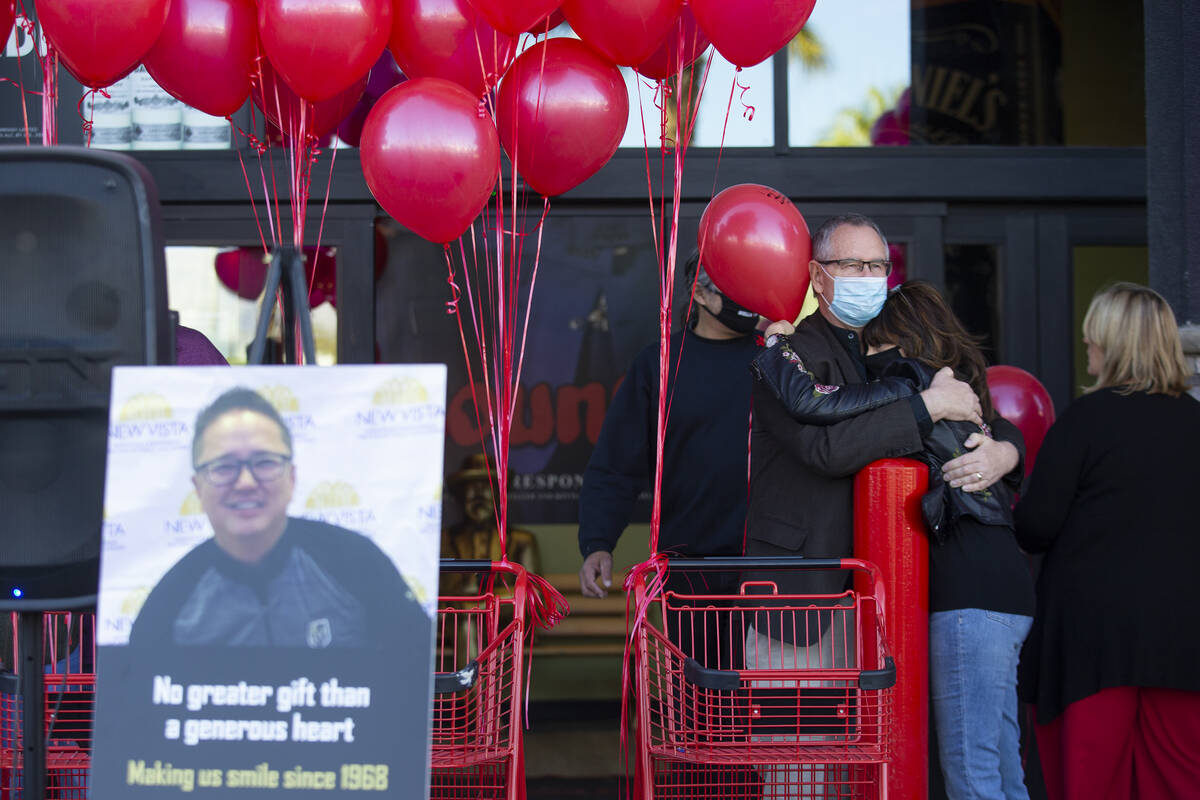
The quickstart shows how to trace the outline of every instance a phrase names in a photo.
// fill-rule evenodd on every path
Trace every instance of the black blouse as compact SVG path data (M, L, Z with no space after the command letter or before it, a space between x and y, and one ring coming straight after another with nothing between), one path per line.
M1047 434L1027 489L1016 509L1017 538L1027 551L1047 553L1038 582L1036 619L1023 651L1019 675L1021 699L1036 704L1039 723L1049 723L1070 704L1106 688L1132 686L1200 690L1200 609L1195 601L1194 571L1200 562L1200 477L1195 464L1200 451L1200 402L1189 396L1135 393L1126 396L1108 388L1076 399Z

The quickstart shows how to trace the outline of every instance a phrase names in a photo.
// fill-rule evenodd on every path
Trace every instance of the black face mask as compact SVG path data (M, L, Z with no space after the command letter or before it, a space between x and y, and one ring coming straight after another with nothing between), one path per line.
M759 319L759 315L739 305L727 296L722 293L722 309L715 317L722 325L739 334L748 334L756 329Z

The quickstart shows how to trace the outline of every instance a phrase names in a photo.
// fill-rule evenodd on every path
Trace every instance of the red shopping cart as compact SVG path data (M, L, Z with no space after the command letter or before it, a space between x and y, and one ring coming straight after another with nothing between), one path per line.
M56 611L43 613L43 651L42 702L37 710L42 715L45 746L46 798L53 800L81 800L87 797L92 745L92 723L95 695L95 613ZM0 682L0 800L18 800L24 797L24 709L15 675ZM24 661L18 647L20 614L11 613L2 637L13 643L13 663L20 664Z
M891 692L896 677L884 630L882 586L875 565L856 559L781 558L669 559L669 587L647 607L645 573L633 585L637 607L649 609L634 638L638 784L642 800L709 798L780 800L798 798L873 800L886 797ZM737 577L733 594L694 593L677 588L688 573L751 571L774 576L801 570L854 571L855 587L836 594L781 594L776 580Z
M441 565L443 588L437 609L432 744L431 800L516 800L524 791L520 702L524 675L528 577L524 568L511 564L443 559Z

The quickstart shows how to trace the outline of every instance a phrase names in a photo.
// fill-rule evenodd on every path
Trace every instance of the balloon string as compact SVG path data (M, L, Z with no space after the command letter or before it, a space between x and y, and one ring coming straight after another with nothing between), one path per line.
M712 194L716 195L717 178L719 174L720 166L727 132L730 113L735 90L739 87L738 76L742 68L738 66L735 71L723 124L715 169L713 179L713 187Z
M486 449L486 436L478 395L478 391L468 345L466 340L459 301L461 294L455 279L452 252L449 244L445 244L444 249L448 270L448 280L452 293L452 299L447 305L447 311L455 316L464 357L476 420L482 443ZM460 237L459 246L464 266L464 278L467 278L465 251ZM468 290L468 301L469 309L474 317L474 309L470 299L470 280L465 280ZM488 472L489 485L493 490L493 497L495 497L495 490L490 469ZM490 401L487 408L489 413L489 430L492 421ZM479 325L475 324L477 342ZM474 239L474 226L472 225L471 234ZM484 362L484 372L486 381L486 362ZM502 547L501 554L505 553Z
M248 174L240 148L236 148L235 151L238 156L239 162L251 204L254 218L264 254L268 250L256 202L254 198ZM232 117L227 117L231 127L231 137L236 139L236 135L239 130L235 123L233 122Z
M43 146L53 146L58 144L57 123L57 78L58 56L56 49L47 42L45 56L38 55L43 74L42 105L43 113L43 125L42 132ZM35 39L34 52L38 52L37 44Z
M103 88L89 88L81 97L77 105L77 111L82 122L82 129L85 141L85 146L90 148L93 128L94 110L94 96L98 93L107 99L111 99L111 95ZM84 103L90 101L88 104L88 110L85 114L83 108Z
M319 223L311 275L309 282L309 294L311 295L315 283L317 272L317 266L321 253L321 245L331 190L333 172L338 148L332 148L326 190ZM313 162L317 161L315 156Z
M755 106L748 104L745 99L746 94L750 91L750 86L748 82L743 85L739 80L741 68L739 67L734 76L734 84L736 88L740 89L739 100L742 104L743 108L743 117L749 121L754 120L755 110Z
M28 147L31 143L28 108L23 78L22 60L19 55L16 59L17 64L20 95L25 144ZM18 24L32 41L36 57L40 57L37 50L36 26L29 17L25 9L23 0L21 0L20 5L21 22ZM40 91L33 94L42 94Z
M626 596L626 635L624 643L622 665L622 693L620 733L620 749L623 763L628 763L629 744L628 737L631 726L629 719L629 710L632 704L634 657L638 632L645 622L646 615L656 599L662 596L668 569L667 556L653 553L647 560L630 568L623 585ZM639 600L636 589L640 583L646 586ZM652 572L654 576L646 584L646 576Z

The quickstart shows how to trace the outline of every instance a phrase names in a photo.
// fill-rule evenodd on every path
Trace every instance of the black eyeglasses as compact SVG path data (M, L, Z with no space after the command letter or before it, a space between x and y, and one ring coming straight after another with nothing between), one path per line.
M281 477L292 456L274 453L263 452L253 454L247 459L235 459L219 458L196 466L194 470L213 486L222 487L234 484L240 476L244 468L249 468L252 476L258 483L270 483Z
M885 277L890 275L893 267L891 260L881 260L865 261L857 259L836 259L838 260L823 261L819 260L816 262L824 266L836 265L841 272L851 276L863 276L868 275Z

